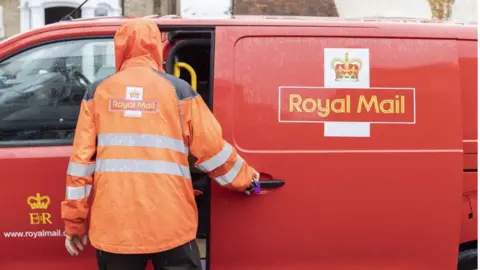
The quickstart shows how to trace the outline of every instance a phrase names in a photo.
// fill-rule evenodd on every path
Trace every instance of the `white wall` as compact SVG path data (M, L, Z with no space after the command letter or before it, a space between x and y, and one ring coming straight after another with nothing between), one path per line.
M20 18L21 32L44 26L44 12L45 8L60 6L77 7L84 1L82 0L20 0L19 10L20 8ZM108 9L108 16L120 16L122 12L120 5L120 0L90 0L81 8L82 12L82 18L90 18L95 17L95 9L99 7Z
M428 19L431 18L431 11L427 0L350 0L336 0L337 11L341 17L375 17L379 16L390 17L408 17Z
M178 0L180 16L184 18L198 17L207 18L220 18L225 17L227 18L231 16L232 0Z
M451 20L456 21L477 21L478 19L478 0L456 0L452 8L452 15Z
M3 8L4 7L0 6L0 39L5 37L5 31L3 15Z
M406 17L422 19L431 19L432 15L428 0L335 0L340 17ZM229 17L232 5L232 0L178 0L180 15L185 18L196 17ZM458 21L477 21L477 10L478 0L456 0L452 8L452 16L451 20Z
M428 1L429 0L345 0L335 0L338 12L341 17L374 17L378 16L383 17L407 17L423 19L431 19L432 15ZM451 20L463 22L472 21L477 21L477 10L478 0L456 0L452 8L452 15Z

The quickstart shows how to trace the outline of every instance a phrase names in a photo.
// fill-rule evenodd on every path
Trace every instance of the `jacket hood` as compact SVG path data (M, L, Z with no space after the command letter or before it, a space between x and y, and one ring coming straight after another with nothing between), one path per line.
M152 21L148 19L131 19L121 26L116 32L114 37L115 55L115 60L116 72L119 72L129 66L146 66L151 67L159 71L163 71L162 65L163 61L162 52L162 45L161 34L156 24Z

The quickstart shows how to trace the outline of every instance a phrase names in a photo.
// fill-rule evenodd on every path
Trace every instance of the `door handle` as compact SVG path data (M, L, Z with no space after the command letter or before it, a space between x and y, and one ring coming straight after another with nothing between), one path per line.
M273 189L282 187L285 183L285 181L283 180L278 179L274 179L272 180L260 180L259 182L261 190L262 189Z

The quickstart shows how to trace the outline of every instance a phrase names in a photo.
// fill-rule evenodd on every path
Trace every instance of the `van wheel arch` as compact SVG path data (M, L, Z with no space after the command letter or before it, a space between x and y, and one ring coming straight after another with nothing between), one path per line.
M458 259L457 269L460 270L474 270L478 269L477 259L478 255L477 241L472 241L470 242L464 243L460 245Z

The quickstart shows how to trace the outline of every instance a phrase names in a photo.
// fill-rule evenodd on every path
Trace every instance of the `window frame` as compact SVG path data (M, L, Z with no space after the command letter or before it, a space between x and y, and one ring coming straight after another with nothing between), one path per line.
M0 58L0 64L15 56L36 48L52 44L71 41L94 40L109 40L113 41L114 35L96 35L94 36L86 36L76 37L62 38L40 42L33 45L27 46L24 47L7 56ZM50 139L28 140L20 140L4 141L0 141L0 148L28 147L56 146L71 146L73 143L73 138L71 139ZM22 40L16 41L21 42Z

